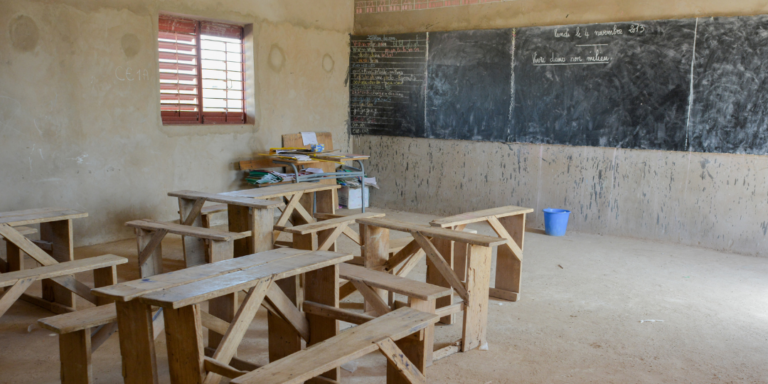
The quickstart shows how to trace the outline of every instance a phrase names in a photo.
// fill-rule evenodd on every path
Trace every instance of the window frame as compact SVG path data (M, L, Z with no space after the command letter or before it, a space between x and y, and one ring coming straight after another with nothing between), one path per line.
M163 125L238 125L246 124L247 116L246 103L246 74L245 29L243 25L216 22L199 19L160 14L158 18L159 22L157 39L159 55L166 52L160 52L160 33L186 34L176 32L173 28L169 30L163 29L163 19L170 22L180 21L194 24L195 61L196 74L194 74L197 93L188 95L196 95L197 103L185 105L196 105L197 111L184 111L180 109L168 111L162 109L163 105L162 98L164 94L161 89L164 83L160 82L160 92L161 120ZM240 49L241 97L241 113L228 112L229 106L226 107L227 111L204 111L203 89L202 44L201 40L204 22L212 26L220 26L228 28L235 28L239 30ZM158 64L159 82L165 72L160 72L161 59L158 55ZM178 78L176 85L181 85ZM226 59L223 63L230 63ZM177 68L176 75L180 75ZM176 65L180 64L177 58ZM209 35L216 37L224 36ZM230 92L229 88L224 91Z

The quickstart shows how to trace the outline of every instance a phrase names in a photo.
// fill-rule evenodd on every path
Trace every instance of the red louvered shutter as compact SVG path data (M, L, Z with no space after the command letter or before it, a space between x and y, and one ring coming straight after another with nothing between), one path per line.
M201 122L200 103L198 44L198 22L191 20L161 15L159 21L159 33L158 37L161 115L164 124L192 124Z
M161 116L164 124L241 124L245 122L244 81L243 27L234 25L194 20L170 16L161 15L159 19L159 33L158 37L161 105Z

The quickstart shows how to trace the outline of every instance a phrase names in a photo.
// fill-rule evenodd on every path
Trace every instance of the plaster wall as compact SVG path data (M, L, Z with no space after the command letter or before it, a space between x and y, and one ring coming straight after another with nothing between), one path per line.
M759 156L634 150L607 148L480 142L393 137L359 136L353 139L355 150L372 156L367 171L380 179L381 190L372 191L372 205L380 207L440 215L448 215L505 205L519 205L537 209L529 218L529 227L544 228L542 208L553 207L573 210L568 230L669 241L752 255L768 256L768 157ZM645 1L520 1L442 8L431 10L355 15L355 34L373 34L514 27L693 17L717 15L724 16L768 13L768 5L763 1Z
M232 164L281 143L281 134L312 130L333 132L336 148L349 149L349 138L346 130L348 91L344 83L348 58L348 37L353 25L353 0L260 0L100 0L3 0L0 6L0 211L56 206L88 211L90 218L75 220L75 239L78 246L133 236L122 224L132 219L147 218L170 220L177 218L177 203L166 194L172 190L188 189L215 192L240 188L242 176ZM249 124L230 126L191 125L183 126L163 126L160 119L157 49L157 21L159 13L170 13L247 25L248 86Z

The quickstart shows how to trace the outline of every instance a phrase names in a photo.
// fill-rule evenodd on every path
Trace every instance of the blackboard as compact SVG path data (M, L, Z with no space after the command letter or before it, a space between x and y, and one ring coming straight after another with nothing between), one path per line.
M512 30L485 30L483 31L471 31L430 33L429 40L426 125L428 138L500 141L507 141L510 122L511 80L512 76L511 40Z
M350 118L352 134L393 135L415 137L425 137L425 122L424 115L425 103L424 86L426 74L427 37L426 33L418 34L351 36L350 70Z
M354 134L380 134L430 138L559 144L626 148L768 155L768 15L743 17L708 18L474 31L435 32L424 35L426 51L425 76L412 78L410 85L413 93L404 106L391 109L397 116L390 125L374 125L363 119ZM414 35L397 35L397 39L410 39ZM350 111L356 106L352 100Z

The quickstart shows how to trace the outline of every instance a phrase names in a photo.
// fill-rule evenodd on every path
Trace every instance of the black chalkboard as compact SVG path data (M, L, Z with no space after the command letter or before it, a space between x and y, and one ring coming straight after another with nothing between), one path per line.
M768 15L744 17L708 18L474 31L461 31L385 36L352 36L350 107L353 134L389 135L451 139L560 144L627 148L768 155ZM391 49L407 45L418 50Z
M427 94L427 136L433 138L496 141L507 141L510 127L510 112L512 67L511 46L512 30L484 30L478 31L444 32L429 34L429 48Z
M425 137L424 110L425 106L424 86L426 74L427 36L425 32L420 34L384 35L351 36L350 72L350 120L353 134L363 134L420 137Z
M698 20L694 82L693 107L691 111L691 147L692 151L731 153L768 154L768 17L763 16L753 17L703 18Z
M695 20L606 24L578 26L524 28L517 31L515 46L515 102L514 109L515 141L558 144L651 149L685 150L690 88L691 62L695 29Z

